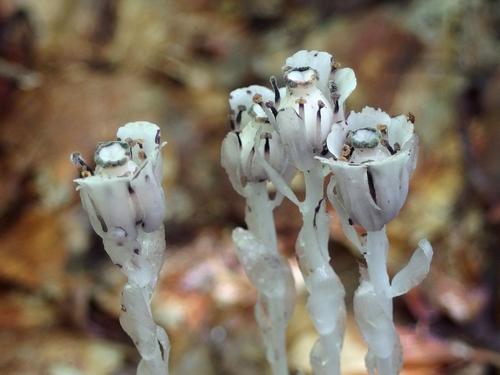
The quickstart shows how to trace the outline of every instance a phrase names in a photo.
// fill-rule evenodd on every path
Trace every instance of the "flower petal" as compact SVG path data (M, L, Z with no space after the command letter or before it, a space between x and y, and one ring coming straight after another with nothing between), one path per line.
M131 198L129 190L129 178L105 178L97 176L93 176L75 180L78 183L84 207L88 210L92 225L98 234L120 241L126 238L136 238L137 234L136 224L137 214L135 206Z
M364 252L365 245L351 223L349 223L349 215L344 207L342 202L336 191L335 186L335 176L331 176L330 181L327 188L327 196L335 210L340 219L341 224L343 231L350 242L362 253ZM324 163L326 159L317 158Z
M352 68L341 68L340 69L336 69L333 73L332 79L335 84L337 88L337 92L340 96L339 97L339 105L342 106L345 101L354 90L357 86L357 82L355 74Z
M312 151L306 139L305 129L302 125L302 121L296 111L292 108L285 108L280 110L277 117L277 124L279 133L293 164L300 170L306 170L312 168L314 161Z
M235 118L237 117L239 112L242 111L241 118L240 128L246 127L246 125L251 119L247 112L252 106L254 104L253 99L256 94L261 95L264 102L270 101L274 102L274 95L273 91L266 87L258 85L252 85L250 86L236 89L231 92L229 96L229 103L232 114Z
M377 125L384 125L389 126L391 122L391 119L389 115L380 109L375 109L371 107L364 107L361 112L357 112L351 111L347 120L349 130L353 131L360 128L368 128L366 127L376 128Z
M138 158L138 151L142 149L148 158L152 153L152 152L160 147L160 128L156 125L150 122L144 121L138 121L136 122L129 122L119 128L117 132L117 137L123 141L129 139L137 141L141 141L141 148L139 145L135 145L132 149L132 159L139 165L141 164L143 159Z
M409 170L409 165L411 162L410 156L405 152L400 152L386 159L367 163L368 172L371 176L376 203L382 210L381 219L386 223L393 219L399 212L407 198L410 177Z
M274 130L270 132L271 139L270 137L269 142L269 161L272 166L281 174L285 175L288 168L290 164L288 159L289 159L279 133ZM261 149L265 147L265 140L261 140Z
M241 180L241 176L240 153L241 151L238 138L234 131L227 134L222 143L221 152L221 164L226 172L233 187L240 195L245 196L244 191Z
M414 134L414 126L412 122L408 120L407 116L403 115L399 115L399 116L392 118L388 126L388 140L391 146L394 146L395 143L397 143L403 148L406 143L409 142Z
M261 153L257 151L255 161L264 168L270 181L272 182L278 192L284 196L285 196L292 202L298 206L301 205L299 201L292 189L288 184L289 180L287 178L290 176L284 174L283 176L270 165L268 161L266 161Z
M341 161L327 160L335 177L336 185L336 194L342 202L345 209L349 217L353 222L362 226L368 231L380 230L386 223L383 218L384 213L374 200L371 194L368 178L368 168L366 164L356 165Z
M297 68L310 67L314 69L318 74L318 81L317 85L325 97L329 97L328 81L329 81L332 68L333 56L326 52L313 50L309 51L305 50L301 50L286 59L285 66L282 68L284 72Z
M129 191L132 198L136 200L140 214L140 220L142 220L142 227L145 232L152 232L157 230L163 223L165 216L166 210L164 193L161 185L161 181L158 181L154 172L152 163L148 161L143 165L130 180L130 187Z
M342 122L337 122L333 124L330 132L328 136L326 141L328 150L338 159L340 158L345 140L348 130L347 125L345 121L340 121Z
M250 121L240 133L241 145L240 159L242 171L242 177L253 180L255 176L264 174L261 178L265 178L265 175L262 169L258 165L256 170L253 165L253 161L257 147L255 147L256 143L256 137L260 130L260 126L253 121Z

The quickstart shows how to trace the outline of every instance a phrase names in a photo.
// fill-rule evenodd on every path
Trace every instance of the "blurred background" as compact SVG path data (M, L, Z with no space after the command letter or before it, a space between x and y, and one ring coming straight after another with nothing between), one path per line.
M0 0L0 373L6 375L134 374L139 355L118 324L120 290L125 278L112 265L87 220L72 181L78 175L69 161L69 153L78 149L90 161L97 142L112 139L118 126L128 121L147 120L158 123L168 144L164 150L165 186L168 201L167 258L154 301L155 319L166 328L172 341L171 364L172 374L235 375L268 374L268 369L253 315L255 293L236 260L229 232L243 223L244 201L232 189L219 163L220 144L229 127L227 98L229 90L254 83L266 84L270 74L278 74L286 57L299 49L317 49L332 52L340 63L355 69L359 84L348 103L348 109L360 110L365 105L383 108L392 115L413 112L421 142L419 165L411 184L409 198L398 219L389 225L391 244L389 268L392 275L405 264L419 239L426 236L434 245L435 255L429 276L419 288L395 301L395 314L405 350L405 374L500 374L500 159L498 154L500 134L500 6L496 0L415 0L411 1L335 0L218 0ZM290 368L308 374L308 353L317 336L304 308L304 285L298 275L299 298L288 332ZM347 287L349 310L358 280L359 257L342 234L333 212L331 247L334 267ZM364 374L364 346L350 312L343 356L343 375ZM288 254L298 276L292 250L301 220L294 206L286 202L276 211L281 250Z

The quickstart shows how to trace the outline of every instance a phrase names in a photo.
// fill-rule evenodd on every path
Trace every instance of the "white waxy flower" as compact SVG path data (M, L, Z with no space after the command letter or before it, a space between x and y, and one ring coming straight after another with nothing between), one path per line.
M416 165L418 139L414 132L413 123L404 115L393 118L380 110L365 107L361 113L351 113L348 119L349 132L344 140L344 147L342 157L338 159L320 159L325 163L329 165L335 177L336 182L335 189L333 193L343 207L343 211L348 215L349 222L358 224L370 231L378 231L398 214L406 199L408 191L409 179ZM333 146L328 138L328 147Z
M129 122L117 130L117 140L127 142L131 147L132 159L137 165L141 165L146 158L147 157L155 173L157 180L161 181L163 173L162 168L162 158L159 156L160 150L167 142L161 143L161 135L160 128L156 125L146 121Z
M221 159L221 163L229 177L236 191L243 195L242 191L244 186L247 182L260 182L268 180L267 173L257 160L259 152L277 172L284 176L290 176L291 169L280 136L272 127L268 120L267 116L259 104L253 104L249 109L248 114L251 119L240 131L231 131L225 138L222 145Z
M322 92L324 96L331 99L331 104L335 106L335 100L337 100L340 108L356 86L356 78L353 70L349 68L339 68L335 62L333 56L327 52L312 50L302 50L297 52L293 55L287 58L283 71L287 72L295 69L299 69L309 67L317 72L318 78L316 85Z
M139 223L144 231L151 232L157 230L163 221L165 213L165 202L160 180L156 168L160 161L159 151L161 146L159 139L159 128L153 124L146 126L142 123L141 128L149 129L149 132L140 131L134 126L126 125L118 130L118 135L128 134L127 141L115 141L103 143L98 146L95 156L96 167L94 175L75 180L81 195L84 206L89 214L93 227L100 236L104 238L114 237L117 241L129 236L136 237L136 227ZM132 128L136 128L136 135L133 134Z
M102 237L105 250L115 264L119 266L128 279L122 295L120 321L122 327L132 339L142 357L137 370L137 374L168 374L168 354L170 346L166 332L154 322L149 305L164 258L165 248L165 235L163 223L165 212L165 201L161 182L162 178L160 130L158 126L147 122L136 122L127 124L119 129L117 135L118 140L99 144L95 154L96 169L93 175L91 169L76 152L71 158L80 170L81 178L75 180L84 207L97 234Z
M356 78L351 68L337 68L331 55L325 52L304 50L296 53L287 59L283 68L286 87L286 94L280 104L280 111L277 117L278 128L296 166L303 171L312 168L314 156L325 155L328 151L326 147L326 139L330 133L331 144L335 140L341 143L332 151L335 156L342 147L342 143L347 131L347 127L345 123L343 106L345 101L356 86Z

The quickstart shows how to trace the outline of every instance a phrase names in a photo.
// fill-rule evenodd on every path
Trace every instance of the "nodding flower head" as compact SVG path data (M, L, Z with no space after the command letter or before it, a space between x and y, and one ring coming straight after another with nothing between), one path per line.
M286 59L285 65L282 69L286 76L287 72L299 70L303 70L308 68L312 70L316 73L316 79L315 84L321 91L326 98L328 98L332 107L336 108L343 113L343 105L348 96L352 93L356 86L356 78L353 70L349 68L340 68L339 64L335 62L333 56L327 52L311 50L301 50Z
M406 200L408 191L409 179L416 165L418 139L414 132L413 122L407 117L403 115L393 118L381 110L365 107L361 113L351 112L348 121L348 130L340 157L336 159L320 159L325 163L329 165L334 175L336 183L334 197L344 208L349 221L360 225L369 231L379 230L397 215ZM329 137L327 146L331 146Z
M267 174L257 159L261 156L265 158L276 171L286 177L291 172L287 157L279 135L270 123L266 114L260 104L252 104L246 112L246 114L250 119L240 131L232 131L227 135L222 144L221 163L226 171L235 190L242 194L244 187L247 182L262 182L268 180Z
M156 231L162 224L165 213L165 202L161 182L161 161L160 150L163 145L160 142L160 131L159 127L151 123L144 122L128 123L119 129L117 135L118 140L99 144L95 153L95 172L83 159L79 153L73 153L70 158L80 171L81 178L75 180L81 197L83 206L87 212L94 230L105 239L121 242L126 238L136 238L139 227L146 232Z
M351 69L339 69L332 56L326 52L314 51L299 51L287 59L283 69L286 88L286 94L279 104L279 111L277 117L277 127L290 154L291 159L297 168L301 170L308 170L315 164L314 157L327 154L326 140L329 133L334 132L338 134L337 138L344 138L346 130L344 119L343 104L345 100L355 87L356 83L355 76Z

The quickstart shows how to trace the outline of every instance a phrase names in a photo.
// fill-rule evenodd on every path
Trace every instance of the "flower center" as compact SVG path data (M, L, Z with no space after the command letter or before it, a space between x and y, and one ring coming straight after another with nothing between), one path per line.
M123 166L130 158L130 150L129 145L125 142L115 141L100 144L97 149L95 155L95 160L96 164L100 166L105 168L110 167Z
M288 71L285 75L286 85L289 87L305 86L309 86L313 84L318 80L318 76L317 71L309 67L305 67L303 68L298 68Z
M386 159L392 154L383 145L382 133L374 128L366 127L368 128L361 128L351 132L348 138L348 146L350 146L349 150L350 154L349 161L355 163L361 163Z
M374 148L378 146L380 142L380 134L376 129L372 128L362 128L356 130L352 133L350 138L351 144L354 148Z
M120 141L112 141L110 142L106 142L98 145L95 155L96 169L96 174L103 176L114 177L127 175L134 172L137 166L131 159L130 147L128 143Z

